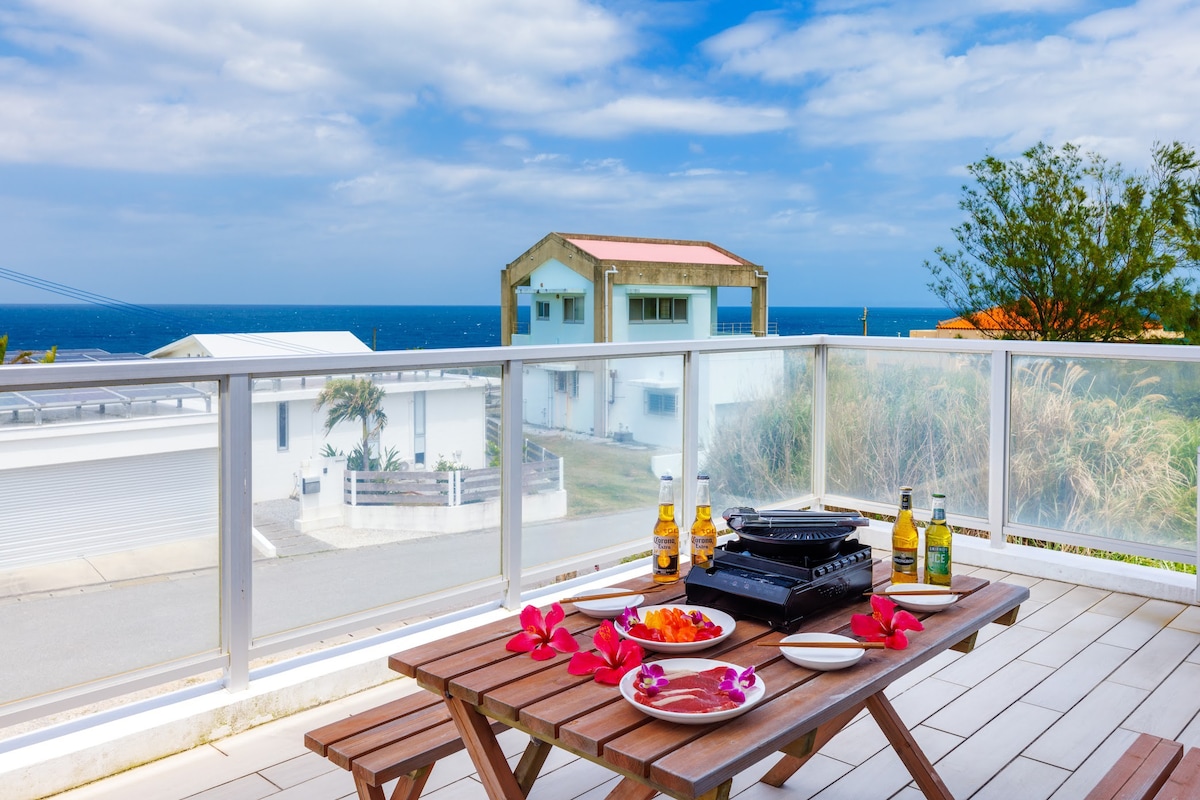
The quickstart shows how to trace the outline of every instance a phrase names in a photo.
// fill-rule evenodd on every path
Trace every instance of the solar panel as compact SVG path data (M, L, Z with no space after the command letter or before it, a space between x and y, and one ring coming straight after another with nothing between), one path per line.
M109 403L119 403L123 401L122 396L113 391L102 387L82 387L84 388L52 389L24 391L21 395L33 402L37 408L56 408L97 405Z
M106 406L112 404L128 404L144 402L196 399L208 400L213 394L184 384L171 383L107 387L91 387L47 389L0 393L0 411L14 412L32 410L38 418L42 410ZM113 353L97 348L57 350L55 363L74 363L148 360L147 356L137 353ZM33 354L35 360L41 358L45 350Z
M117 392L133 401L196 399L208 397L209 393L181 384L159 384L155 385L124 386L115 388Z

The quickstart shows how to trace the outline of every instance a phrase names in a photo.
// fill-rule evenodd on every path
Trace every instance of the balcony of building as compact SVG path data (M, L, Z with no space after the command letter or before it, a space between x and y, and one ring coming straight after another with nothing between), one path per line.
M1200 616L1196 608L1197 360L1190 348L814 337L704 341L11 367L0 370L0 397L56 391L67 411L39 417L3 405L1 485L8 500L0 559L0 611L6 654L0 673L0 782L14 799L70 791L69 800L124 796L334 798L353 796L349 775L303 750L304 730L414 687L388 674L385 655L427 638L645 568L658 474L671 472L681 486L678 517L690 520L696 473L712 475L715 506L830 507L891 515L900 485L915 486L919 519L931 490L948 493L958 570L1029 585L1032 596L1013 627L988 626L971 654L947 654L893 687L897 705L957 797L1080 797L1138 730L1200 746ZM361 436L356 423L326 430L314 397L330 377L388 376L388 421L374 445L414 472L449 465L499 469L499 499L437 511L407 503L364 512L344 503L344 458ZM754 784L763 771L747 770L734 793L744 797L917 797L871 719L853 723L781 791ZM162 413L115 414L71 400L92 388L182 385L196 392ZM564 760L546 766L535 797L604 797L606 778L587 762ZM464 755L438 763L429 797L482 797ZM562 457L562 486L530 487L517 477L530 442ZM859 535L887 557L887 523L878 522Z

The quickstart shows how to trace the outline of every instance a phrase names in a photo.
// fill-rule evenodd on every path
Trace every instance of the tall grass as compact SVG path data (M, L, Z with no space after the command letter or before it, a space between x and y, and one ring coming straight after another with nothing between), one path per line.
M981 356L931 353L886 353L840 349L831 351L828 363L827 489L832 493L884 502L896 501L899 486L913 486L917 505L933 491L945 492L954 512L985 517L987 509L989 430L988 398L990 369L987 359Z
M781 378L766 385L747 386L743 400L715 424L705 445L706 457L701 467L709 474L715 512L727 506L763 506L812 492L812 404L813 392L811 352L788 352L785 356Z
M1168 546L1186 546L1195 541L1195 445L1199 438L1197 421L1172 412L1165 395L1159 392L1160 377L1143 368L1110 361L1025 358L1014 359L1010 457L1010 519L1019 523Z
M1195 415L1200 377L1176 364L1147 364L1107 359L1014 357L1009 427L1009 520L1014 523L1123 540L1191 549L1196 537L1196 449L1200 441L1200 422ZM893 502L900 485L913 486L918 499L935 490L947 493L954 513L986 518L989 498L990 359L985 355L870 351L834 347L828 357L826 484L828 493L882 502ZM786 497L811 488L812 381L800 371L781 384L775 395L746 404L739 415L723 420L713 433L711 453L719 454L707 468L730 494L748 499Z

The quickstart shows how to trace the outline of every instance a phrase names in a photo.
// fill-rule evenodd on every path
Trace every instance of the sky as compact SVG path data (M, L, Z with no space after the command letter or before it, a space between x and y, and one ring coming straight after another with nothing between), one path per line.
M602 0L3 0L0 17L0 268L129 303L499 305L500 270L551 231L711 241L767 269L771 306L940 306L926 263L939 245L954 248L967 165L989 155L1011 160L1036 143L1074 143L1132 171L1146 171L1154 143L1178 140L1200 148L1200 0L946 0L794 2ZM0 304L63 302L59 294L0 277Z

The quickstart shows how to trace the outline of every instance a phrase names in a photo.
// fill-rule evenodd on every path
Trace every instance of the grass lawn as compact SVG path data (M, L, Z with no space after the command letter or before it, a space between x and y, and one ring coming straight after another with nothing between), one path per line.
M568 495L568 516L584 516L639 506L656 505L658 497L658 479L651 469L651 457L657 452L652 449L640 449L587 439L551 435L526 435L529 439L564 459L565 484Z

